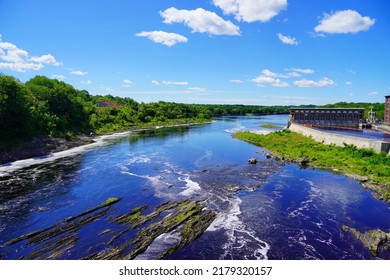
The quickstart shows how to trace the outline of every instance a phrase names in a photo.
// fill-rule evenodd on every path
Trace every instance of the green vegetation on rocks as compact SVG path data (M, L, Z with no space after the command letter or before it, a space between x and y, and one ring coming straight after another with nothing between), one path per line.
M367 149L359 149L352 145L346 145L343 147L322 144L300 134L292 132L288 130L284 130L264 135L256 134L248 132L240 132L233 135L233 137L244 140L267 149L273 152L275 156L288 158L293 161L298 161L305 157L309 160L311 166L336 169L347 174L355 174L368 179L364 183L365 186L374 190L379 194L379 198L390 202L390 157L385 153L376 154L373 150Z
M386 233L383 231L379 229L372 230L362 233L356 229L343 225L342 228L344 232L350 232L359 240L364 244L364 246L370 250L372 256L377 256L378 253L383 250L390 251L390 233Z
M264 124L260 125L260 127L270 129L277 129L282 128L281 126L269 124Z

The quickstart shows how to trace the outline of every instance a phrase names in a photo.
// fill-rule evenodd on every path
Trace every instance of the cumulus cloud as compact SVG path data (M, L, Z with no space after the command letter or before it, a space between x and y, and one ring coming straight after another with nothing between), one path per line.
M127 79L126 79L122 81L122 87L131 87L133 84L133 82Z
M268 22L272 18L279 14L279 12L287 8L287 0L213 0L214 5L220 7L225 14L233 14L238 21L253 22L257 21L264 22Z
M93 83L92 82L91 80L86 80L88 81L82 81L79 83L84 84L85 84L89 85Z
M51 77L52 79L56 79L60 81L63 81L67 78L63 75L52 75Z
M83 76L87 75L88 73L89 72L85 72L77 70L71 70L70 74L74 75Z
M206 33L212 35L240 35L239 27L235 25L231 22L223 19L213 12L207 11L201 8L194 10L179 10L173 7L171 7L160 13L164 20L163 22L168 24L177 23L182 23L192 29L192 32Z
M296 81L294 81L294 85L305 88L312 87L322 87L335 85L336 83L332 80L326 77L325 77L318 81L316 81L304 79Z
M279 39L280 39L283 44L294 45L298 45L298 42L295 38L291 37L282 35L284 34L278 33L277 35Z
M348 81L344 83L347 85L352 85L352 82Z
M183 82L171 81L163 81L162 84L167 85L188 85L188 82L184 81Z
M156 43L158 43L171 47L178 43L184 43L189 42L187 38L179 34L174 33L170 33L162 31L144 31L139 33L135 34L136 36L141 37L145 37L151 40Z
M244 82L238 79L234 79L229 81L232 83L240 84Z
M352 10L345 10L341 11L338 11L332 14L325 14L323 18L320 20L319 25L316 26L315 29L316 32L321 32L334 34L357 33L363 31L367 31L375 23L375 19L371 19L370 17L361 15L357 12Z
M40 56L36 56L30 57L29 53L13 44L8 42L2 42L0 39L0 69L3 69L20 72L25 72L29 70L38 70L42 69L45 65L49 65L58 66L63 64L59 62L50 54Z
M287 74L289 75L287 76L292 77L299 77L302 75L294 71Z
M258 86L263 87L265 83L266 84L269 84L275 87L282 87L284 88L289 87L289 84L285 82L280 80L278 77L285 77L284 75L278 74L273 72L268 69L266 69L262 71L262 74L251 80L253 82L257 84Z
M293 68L291 69L289 69L295 72L297 72L305 74L313 74L314 72L314 70L310 69L309 69Z
M157 82L159 81L153 80L150 82L154 85L158 85L161 83Z

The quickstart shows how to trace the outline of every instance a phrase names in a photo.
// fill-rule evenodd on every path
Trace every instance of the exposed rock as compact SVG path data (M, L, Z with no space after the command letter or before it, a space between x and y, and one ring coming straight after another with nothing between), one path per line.
M249 164L256 164L257 163L257 159L255 158L250 158L248 161Z
M378 252L386 250L386 251L390 250L390 233L386 233L379 229L373 230L368 231L363 233L353 228L343 225L342 229L346 232L350 232L359 240L363 243L365 247L369 249L372 255L373 256L377 256Z
M307 166L308 166L309 162L309 160L306 156L304 157L300 160L299 164L304 167Z
M161 254L156 258L161 259L167 255L171 254L175 251L182 248L193 241L201 236L205 230L209 227L216 217L216 213L209 211L205 211L202 215L198 216L194 216L189 219L185 224L181 232L181 240L173 246Z
M2 246L9 246L28 239L28 244L34 243L38 243L52 238L62 234L66 232L71 231L77 230L86 225L98 219L108 213L110 209L109 206L113 205L121 200L121 198L109 198L103 203L97 206L74 216L69 217L60 222L46 228L41 229L25 234L21 236L8 241ZM103 208L107 208L99 212L92 214L92 213Z

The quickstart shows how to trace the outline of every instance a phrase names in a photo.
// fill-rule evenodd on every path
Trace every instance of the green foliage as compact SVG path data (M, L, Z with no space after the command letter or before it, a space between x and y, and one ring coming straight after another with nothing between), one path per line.
M262 124L264 125L260 125L260 127L269 129L273 129L282 128L281 126L269 124Z
M14 78L9 76L0 75L0 139L4 142L16 139L22 139L27 138L32 135L32 131L31 127L32 123L32 117L34 112L32 108L30 108L35 102L34 98L28 90L24 86L24 85Z
M311 164L324 167L333 167L350 174L356 174L369 177L371 181L379 183L388 186L390 185L390 157L385 153L376 153L370 149L359 149L352 145L346 145L343 147L322 144L300 134L292 132L288 130L284 130L265 135L261 135L248 132L240 132L233 135L233 137L247 141L270 150L274 152L276 156L283 156L292 159L299 159L305 156L309 158ZM390 186L385 196L390 194Z

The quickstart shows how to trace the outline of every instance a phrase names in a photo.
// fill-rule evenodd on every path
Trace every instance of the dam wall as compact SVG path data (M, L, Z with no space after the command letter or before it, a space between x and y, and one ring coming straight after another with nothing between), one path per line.
M312 137L313 140L326 144L333 144L337 146L344 146L344 144L353 145L359 148L373 149L375 152L379 153L383 151L389 154L390 147L390 143L388 142L371 139L364 138L345 135L338 134L327 132L320 131L307 127L294 123L290 123L289 130L296 132L308 137Z

